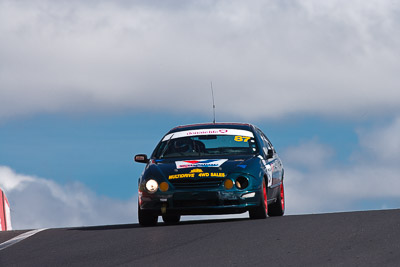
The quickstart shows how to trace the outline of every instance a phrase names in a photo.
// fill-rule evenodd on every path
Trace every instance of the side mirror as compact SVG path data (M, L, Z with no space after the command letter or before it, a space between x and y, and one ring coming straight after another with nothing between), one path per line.
M134 160L135 161L141 163L148 163L149 160L148 159L146 154L137 154L139 155L135 155Z
M266 158L268 159L273 157L274 153L274 149L268 149L265 147L263 147L263 151Z
M272 149L268 149L267 156L268 158L272 158L274 154L274 150Z

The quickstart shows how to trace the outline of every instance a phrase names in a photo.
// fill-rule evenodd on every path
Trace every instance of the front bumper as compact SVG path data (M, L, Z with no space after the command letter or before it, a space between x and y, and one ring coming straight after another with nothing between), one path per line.
M150 194L146 192L139 192L139 204L141 209L151 211L158 215L169 214L192 215L228 214L239 213L245 212L254 207L259 205L261 196L259 190L233 190L229 191L225 190L215 190L213 191L205 190L197 191L178 191L166 193L158 192L154 194Z

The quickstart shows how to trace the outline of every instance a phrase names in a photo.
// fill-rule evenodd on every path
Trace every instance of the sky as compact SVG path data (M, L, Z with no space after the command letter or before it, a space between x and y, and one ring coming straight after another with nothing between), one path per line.
M301 214L396 208L400 207L400 184L398 163L400 156L400 5L397 1L381 0L354 1L332 0L177 1L102 1L0 0L0 185L10 201L13 227L18 229L128 223L137 223L137 180L145 165L133 162L133 155L141 153L150 154L163 135L175 125L212 121L213 117L210 83L213 83L217 121L250 122L260 127L274 144L285 166L286 214Z

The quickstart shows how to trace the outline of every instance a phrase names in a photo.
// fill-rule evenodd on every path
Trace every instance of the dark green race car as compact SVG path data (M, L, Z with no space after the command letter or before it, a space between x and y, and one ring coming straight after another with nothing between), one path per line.
M139 223L145 227L157 224L158 216L162 216L164 223L178 223L182 215L228 214L248 212L251 219L261 219L270 216L283 216L285 209L285 204L283 180L284 172L282 163L271 143L261 130L251 124L237 123L209 123L175 127L164 136L155 149L150 158L143 154L135 155L135 161L147 164L143 173L139 179L138 210Z

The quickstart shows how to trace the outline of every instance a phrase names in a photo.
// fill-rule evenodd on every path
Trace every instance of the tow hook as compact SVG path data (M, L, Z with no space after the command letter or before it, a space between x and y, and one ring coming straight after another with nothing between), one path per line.
M166 214L167 208L167 203L163 203L161 208L161 212L162 214Z

